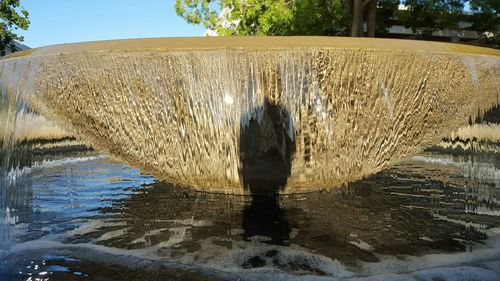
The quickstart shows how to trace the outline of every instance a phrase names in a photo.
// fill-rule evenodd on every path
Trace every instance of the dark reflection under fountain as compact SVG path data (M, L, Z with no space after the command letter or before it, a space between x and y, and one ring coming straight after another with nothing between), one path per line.
M240 160L242 164L241 174L244 186L252 196L251 204L245 207L243 215L243 222L244 238L248 240L255 236L269 237L272 244L285 245L289 244L289 234L291 230L285 211L279 205L279 190L284 188L291 170L292 159L295 151L294 138L288 134L294 130L290 114L282 107L266 99L262 106L253 110L243 119L249 119L248 124L242 125L240 129Z

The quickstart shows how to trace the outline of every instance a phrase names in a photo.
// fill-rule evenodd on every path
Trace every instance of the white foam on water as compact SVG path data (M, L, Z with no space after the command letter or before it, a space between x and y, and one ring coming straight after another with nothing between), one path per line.
M424 241L433 242L434 240L426 236L420 236L420 239Z
M500 261L500 236L497 235L487 240L485 245L475 245L475 249L471 252L465 252L445 254L430 254L419 257L413 256L408 256L403 258L391 256L379 256L380 262L374 263L363 263L361 272L366 276L371 276L391 273L396 274L408 274L426 270L430 272L441 272L445 273L449 268L458 268L467 267L473 265L476 267L485 262ZM500 268L495 270L497 278L500 277ZM458 280L453 278L449 279L444 278L444 280ZM495 231L489 231L491 235Z
M80 236L97 231L102 228L107 227L113 227L126 226L126 222L122 221L115 222L115 221L110 220L106 220L96 219L98 220L94 220L87 222L82 223L80 226L72 230L68 231L63 234L62 233L62 237L68 237Z
M434 254L421 257L409 257L402 259L398 257L387 257L381 256L381 261L377 263L363 263L359 272L350 270L340 262L323 256L312 253L307 249L296 245L287 247L264 244L256 241L244 242L233 242L232 249L223 249L205 241L200 252L215 254L209 259L201 259L208 265L219 270L232 272L241 276L249 277L253 280L339 280L432 280L436 275L445 280L497 280L500 275L500 267L496 270L469 265L488 261L492 263L500 260L500 239L497 235L492 241L476 249L471 253L441 254ZM242 264L254 257L258 257L265 262L264 266L257 268L243 269ZM287 265L293 264L301 264L305 268L313 270L291 270ZM284 271L273 265L273 261L283 265ZM274 250L278 252L272 258L265 255ZM327 276L317 276L314 271L323 272ZM496 233L493 228L488 234Z
M187 219L179 220L181 219L175 220L166 220L166 222L170 222L175 224L189 226L199 227L208 226L212 226L213 224L212 222L205 220L195 220L193 216L191 219Z
M198 227L203 226L209 226L213 225L212 222L203 220L196 220L192 219L176 220L162 220L162 222L168 222L175 226L171 227L155 229L146 232L141 236L130 242L131 244L144 243L147 245L143 252L153 257L155 251L171 248L184 241L192 241L192 236L190 230L192 226ZM121 227L121 228L107 232L96 238L90 241L93 243L101 242L124 236L125 236L130 229L124 221L105 220L100 219L87 222L83 222L80 226L70 231L68 231L60 235L61 238L71 238L76 236L80 236L99 231L106 228L113 227L111 228ZM164 232L169 232L170 236L168 240L159 243L155 245L150 245L147 238L161 233Z
M126 234L130 229L130 227L126 227L126 228L116 230L107 232L102 235L94 240L94 242L104 241L122 236Z
M478 230L488 231L487 230L488 226L484 224L480 224L476 223L453 219L446 216L435 213L431 213L432 217L435 219L441 220L453 223L454 224L462 225L466 227L472 227Z
M158 254L158 250L162 249L164 245L158 245L148 248L129 250L108 247L91 243L65 244L58 241L56 236L46 236L38 240L26 242L12 246L9 252L17 254L37 250L63 250L70 249L76 256L80 250L91 250L93 254L85 259L93 258L97 259L104 254L116 256L121 259L125 257L136 259L159 261L170 263L171 262L234 274L244 280L289 280L329 280L333 277L349 277L354 274L348 271L341 263L327 257L310 253L307 249L294 245L288 247L271 245L255 241L232 241L231 249L212 243L216 240L221 240L221 238L210 238L202 241L200 250L193 253L187 253L183 257L174 259L164 254ZM244 268L243 264L256 255L266 260L266 266L259 268ZM273 265L272 260L282 264L285 270L291 270L290 264L300 265L298 269L294 269L292 274L282 270ZM314 276L308 269L324 272L330 278ZM275 251L274 255L266 256L270 251ZM113 263L113 259L106 259L108 263ZM168 243L170 240L160 243L161 244ZM171 249L164 249L166 253ZM167 246L172 248L173 244Z
M466 280L489 281L498 281L500 277L499 273L490 270L476 267L468 266L464 266L460 267L439 269L424 270L418 271L410 275L416 277L415 280L432 281L441 279L444 280Z
M160 228L158 229L150 230L145 232L141 237L135 239L130 243L132 244L141 243L145 243L147 242L146 238L149 237L158 235L169 230L169 228Z
M64 256L69 256L80 260L91 261L104 265L116 265L143 270L156 270L161 267L165 267L173 269L179 269L199 272L208 276L214 276L224 280L237 280L234 276L205 267L201 267L194 265L178 264L165 260L148 258L148 252L142 249L132 250L119 249L90 243L66 244L46 237L41 239L22 243L14 246L8 251L0 252L0 257L7 258L11 256L22 256L23 252L28 253L43 251L43 252L50 251L51 255L58 254ZM237 278L242 281L250 279L244 278Z
M406 274L380 274L367 277L356 278L348 279L351 281L437 281L435 280L444 281L496 281L500 280L500 274L492 270L479 267L469 266L459 266L457 267L450 267L436 268L417 271Z
M492 216L499 216L500 218L500 210L493 210L489 208L482 206L476 206L473 212L476 214L480 214ZM495 203L498 204L498 202Z
M6 257L10 253L18 254L27 251L45 249L58 250L69 250L76 258L80 258L79 253L84 255L84 259L92 259L111 264L119 264L136 267L148 270L147 264L156 261L179 267L186 266L209 272L225 272L244 280L295 280L299 281L330 280L441 280L449 281L460 280L500 280L500 236L495 236L489 239L485 245L478 245L473 252L445 254L431 254L418 257L413 256L399 257L378 255L380 262L362 262L357 270L349 269L340 262L318 254L312 253L307 249L297 245L285 246L271 245L257 241L233 241L229 239L224 240L231 243L232 247L224 247L213 242L224 238L210 238L200 241L201 249L195 252L188 252L180 258L172 258L168 255L158 253L159 245L149 248L129 250L103 246L90 243L72 244L66 244L56 241L51 237L47 237L41 239L14 245L9 252L0 252L0 256ZM263 263L260 267L254 268L248 265L249 260L257 256ZM490 229L490 235L500 230ZM319 273L326 274L323 276L316 275ZM85 252L92 252L87 256ZM107 255L107 258L100 258Z
M485 231L488 235L493 236L500 235L500 227L496 227L494 228L490 228ZM499 244L500 246L500 243Z
M359 241L350 241L349 243L357 247L362 250L371 252L372 251L375 249L372 246L365 242L361 240L357 240Z
M347 270L340 262L321 255L315 254L304 248L297 245L285 246L272 245L253 240L254 241L232 241L232 248L229 249L212 243L214 241L206 240L201 243L201 251L205 256L201 257L200 261L211 267L224 271L248 274L252 272L267 275L273 275L277 273L292 275L311 275L315 272L321 272L332 277L349 277L354 274ZM252 268L251 263L251 259L258 259L263 265L257 268ZM213 252L215 255L210 256ZM288 273L293 271L293 274Z
M161 242L154 247L158 248L169 248L175 245L185 241L190 241L192 240L191 233L187 231L189 227L183 226L185 227L179 227L169 228L171 235L168 240Z

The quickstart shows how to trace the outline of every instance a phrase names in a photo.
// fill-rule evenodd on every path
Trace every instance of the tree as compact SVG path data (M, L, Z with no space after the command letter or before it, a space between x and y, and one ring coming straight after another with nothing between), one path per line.
M379 0L377 4L376 29L376 35L382 37L388 35L388 30L394 23L395 16L398 10L400 4L400 0Z
M472 28L477 31L481 33L484 39L495 47L500 48L500 0L471 0L469 4L472 13L471 18L473 24Z
M350 17L350 35L353 37L375 37L376 34L386 34L391 25L390 23L400 3L400 0L343 0L344 6L347 10ZM366 22L366 34L364 31L364 25Z
M15 31L19 29L25 30L29 27L28 12L20 7L20 0L0 0L0 55L5 55L7 47L14 48L14 40L23 41L23 37L16 34Z
M307 35L332 35L345 34L348 28L348 16L341 0L224 0L176 0L175 9L178 15L186 19L189 23L200 24L211 30L215 30L219 35L296 35L300 34Z
M202 24L208 29L214 30L220 35L349 35L356 37L363 36L372 37L386 34L389 27L393 25L395 20L412 29L419 39L429 39L434 31L446 29L459 29L459 21L472 21L474 29L484 34L487 40L494 43L498 46L500 42L500 0L494 0L176 0L175 7L177 14L193 24ZM470 5L470 12L463 11L466 3ZM397 9L400 4L404 4L407 8L402 10ZM366 23L366 33L363 27Z
M377 0L344 0L344 4L347 8L351 17L350 33L352 37L360 37L364 36L363 24L366 20L367 30L367 37L374 37L375 35L376 14L377 8Z
M405 0L404 4L407 6L408 10L404 11L399 11L397 16L405 25L413 30L413 32L417 34L417 38L425 39L429 39L434 31L445 29L458 29L458 22L464 11L464 0Z
M176 14L184 18L190 23L197 24L201 24L208 29L216 31L219 35L286 35L291 23L291 11L290 3L283 0L262 0L249 0L245 1L235 0L222 0L218 1L208 0L176 0L175 5Z
M349 32L349 18L348 11L343 6L343 2L339 0L295 0L293 4L292 13L292 22L293 24L288 35L347 35Z

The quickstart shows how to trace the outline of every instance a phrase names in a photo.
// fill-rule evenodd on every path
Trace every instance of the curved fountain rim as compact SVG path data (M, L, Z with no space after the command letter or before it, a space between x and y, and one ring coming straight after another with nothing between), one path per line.
M262 50L266 51L309 49L354 49L385 51L399 51L415 53L450 54L459 54L494 57L500 57L500 50L461 44L401 39L375 38L330 37L320 36L304 36L274 37L268 36L254 37L248 36L244 37L193 37L126 39L98 41L52 45L14 53L6 57L6 59L28 56L72 54L108 51L166 51L243 50Z

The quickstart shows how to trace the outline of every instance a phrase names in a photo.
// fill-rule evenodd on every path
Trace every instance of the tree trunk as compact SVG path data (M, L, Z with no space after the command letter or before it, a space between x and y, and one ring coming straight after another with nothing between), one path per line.
M376 25L376 18L377 4L377 0L370 0L370 1L367 5L366 17L367 27L367 37L375 37Z
M362 0L353 0L352 25L351 23L351 37L357 37L362 36L363 18L363 9Z

